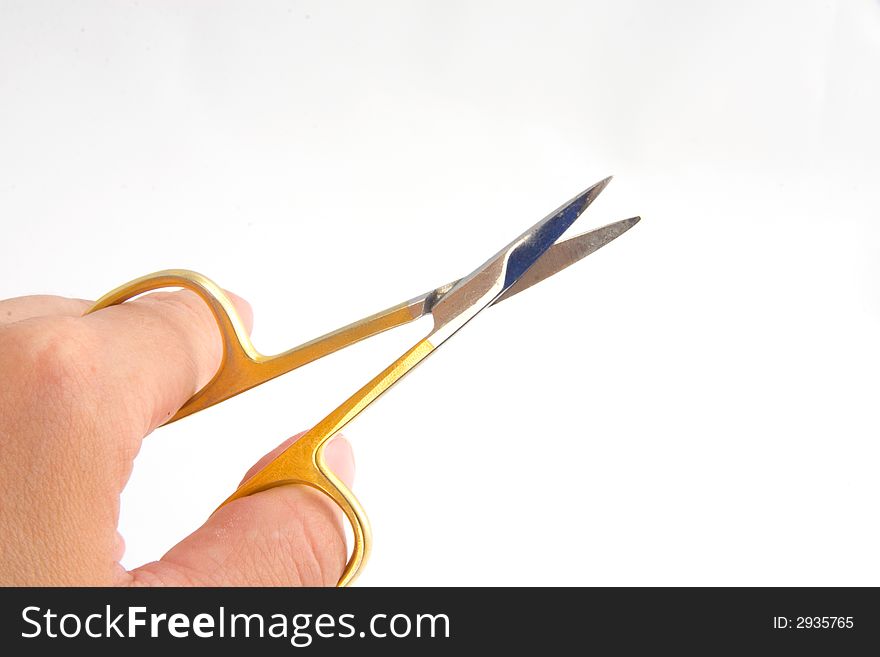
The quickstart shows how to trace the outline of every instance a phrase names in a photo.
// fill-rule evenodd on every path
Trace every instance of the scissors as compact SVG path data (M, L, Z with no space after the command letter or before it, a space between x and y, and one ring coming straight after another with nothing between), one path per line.
M353 529L354 546L337 586L347 586L356 578L368 559L372 541L368 519L358 500L327 466L323 450L331 438L375 400L484 309L535 285L609 243L639 222L639 216L619 221L557 243L562 234L574 223L611 180L610 176L596 183L528 229L467 276L324 335L278 355L263 356L254 347L232 303L220 287L204 276L188 270L165 270L133 280L104 295L86 314L126 301L145 292L170 287L191 289L208 305L220 330L223 346L221 364L211 380L179 409L169 422L191 415L322 357L387 330L398 327L430 314L434 322L430 332L257 473L248 479L219 506L280 485L305 484L322 492L340 507Z

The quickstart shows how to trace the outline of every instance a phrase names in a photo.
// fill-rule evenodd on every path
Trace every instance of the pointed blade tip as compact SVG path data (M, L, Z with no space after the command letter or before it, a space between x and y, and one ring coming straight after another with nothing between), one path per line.
M617 229L617 233L612 239L612 240L626 232L636 225L641 220L641 216L635 216L628 218L603 226L595 230L600 231L606 229Z
M609 175L593 185L592 187L595 188L595 194L597 195L603 191L612 180L614 175Z
M613 176L607 176L607 177L590 186L575 198L582 199L581 212L585 211L588 206L596 199L612 180Z

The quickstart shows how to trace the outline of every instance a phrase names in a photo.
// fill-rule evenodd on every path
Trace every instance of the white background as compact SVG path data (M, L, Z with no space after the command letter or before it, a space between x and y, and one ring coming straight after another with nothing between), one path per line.
M355 490L372 518L376 547L361 584L643 584L880 585L880 453L877 410L880 313L878 182L880 168L880 4L875 0L711 2L17 2L1 0L0 19L0 298L42 292L92 298L133 277L168 267L194 268L249 299L256 310L255 344L267 353L281 350L466 273L544 214L605 174L617 177L580 223L579 230L640 213L642 223L604 250L520 297L488 311L347 429L359 464ZM128 567L155 558L201 523L256 459L290 434L309 427L419 337L420 325L352 348L148 437L122 500Z

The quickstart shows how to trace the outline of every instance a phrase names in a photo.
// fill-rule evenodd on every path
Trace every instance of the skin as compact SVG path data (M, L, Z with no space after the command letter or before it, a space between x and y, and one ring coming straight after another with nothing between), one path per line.
M119 563L125 547L117 528L121 495L143 439L211 379L219 364L222 343L207 306L189 291L153 294L82 317L91 302L50 296L30 296L0 301L0 561L0 585L236 586L308 586L335 585L347 558L340 511L322 494L301 486L283 486L240 499L215 512L204 524L159 560L127 572ZM349 444L339 436L325 450L328 465L350 487L355 466ZM300 436L293 437L265 456L244 475L245 480ZM229 294L250 331L253 315L246 301Z

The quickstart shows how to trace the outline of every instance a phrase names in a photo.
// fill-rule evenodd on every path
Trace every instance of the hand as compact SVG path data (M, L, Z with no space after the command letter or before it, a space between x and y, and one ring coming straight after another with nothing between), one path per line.
M0 585L335 585L346 562L346 553L341 514L328 498L304 486L282 486L238 500L218 510L202 526L157 561L128 572L118 564L125 548L117 529L120 496L143 438L173 415L182 404L209 381L218 366L221 353L220 335L206 306L190 291L153 294L82 317L90 302L47 296L25 297L0 301L0 478ZM341 436L328 445L325 458L335 473L350 487L354 468L350 446ZM265 456L246 474L246 479L296 439L296 435ZM246 301L230 295L250 331L253 316Z

